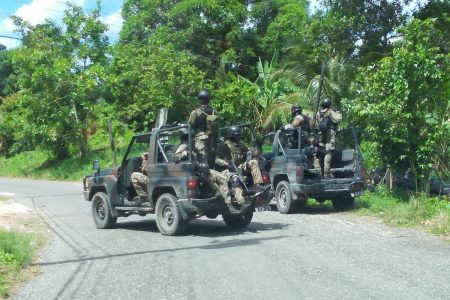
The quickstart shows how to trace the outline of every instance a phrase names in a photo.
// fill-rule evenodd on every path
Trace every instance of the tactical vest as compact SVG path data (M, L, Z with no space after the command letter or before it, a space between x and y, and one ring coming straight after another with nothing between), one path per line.
M246 158L245 155L246 150L244 145L240 143L238 144L236 144L231 141L227 140L225 143L228 147L230 151L232 158L235 164L238 166L243 163L244 163Z
M208 128L207 123L207 119L208 115L212 115L216 113L214 111L210 106L204 105L202 105L199 109L195 110L197 111L195 122L192 126L193 130L194 128L195 133L205 132L206 133Z

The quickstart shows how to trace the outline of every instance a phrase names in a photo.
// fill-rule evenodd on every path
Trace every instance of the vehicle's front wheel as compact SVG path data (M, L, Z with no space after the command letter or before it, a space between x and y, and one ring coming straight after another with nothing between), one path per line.
M187 223L182 217L177 197L169 193L165 193L160 196L157 201L156 206L156 221L159 231L164 235L169 235L169 236L181 234L185 231L187 227Z
M287 214L295 212L297 207L293 200L292 193L288 181L282 181L280 182L279 182L276 188L275 194L276 204L278 211L283 214Z
M92 202L92 213L94 221L97 227L101 229L105 229L114 227L117 221L117 217L112 216L109 198L105 193L101 192L97 192L93 197Z
M237 215L233 214L226 214L222 215L224 222L231 228L237 229L246 227L247 226L251 223L253 216L253 212L252 210L248 210L242 214Z
M345 196L333 199L331 201L335 210L339 210L342 211L351 209L354 205L355 201L355 198L349 195Z

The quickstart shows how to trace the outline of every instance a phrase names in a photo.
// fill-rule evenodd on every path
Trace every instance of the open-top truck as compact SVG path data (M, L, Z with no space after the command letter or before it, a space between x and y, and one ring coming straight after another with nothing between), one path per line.
M190 220L204 216L212 218L222 215L223 219L227 225L233 228L239 228L247 226L252 220L254 208L245 210L240 214L232 214L228 212L222 195L212 189L205 179L209 170L208 166L195 161L192 151L192 137L189 125L179 126L157 129L150 132L137 135L133 137L119 166L109 169L101 170L98 161L94 162L94 174L85 177L83 181L85 199L92 202L92 213L95 224L99 228L109 228L115 225L118 217L126 217L132 214L138 214L142 216L149 214L156 214L156 223L162 235L176 235L185 231ZM134 199L137 195L131 180L131 176L133 172L139 171L142 161L141 155L145 152L149 153L146 168L148 179L147 187L148 203L140 206L136 205ZM175 164L173 155L177 147L181 142L181 137L175 134L185 127L189 133L188 159ZM248 201L253 204L255 200L249 194Z
M322 179L321 171L313 169L313 162L314 148L307 143L301 127L292 130L272 132L262 139L262 167L269 172L272 191L275 197L276 205L280 213L293 213L311 197L321 203L330 199L335 209L342 210L350 208L354 203L355 197L362 195L365 184L365 171L363 165L363 159L358 142L356 128L352 127L339 131L336 138L338 146L332 155L331 170L332 178Z

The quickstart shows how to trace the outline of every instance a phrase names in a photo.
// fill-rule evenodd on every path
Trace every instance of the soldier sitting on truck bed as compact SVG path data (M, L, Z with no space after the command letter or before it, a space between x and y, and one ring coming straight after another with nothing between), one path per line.
M242 187L236 178L231 176L229 169L235 166L244 173L250 173L255 187L255 192L260 192L266 189L266 188L262 186L263 181L258 161L248 156L249 148L241 142L241 129L237 126L231 126L226 133L226 141L219 144L217 148L215 162L218 170L229 178L231 182L236 201L240 204L245 204L245 200ZM238 170L231 170L234 172Z
M230 213L239 213L240 211L235 209L232 205L231 201L231 197L228 185L228 178L224 175L217 171L208 167L208 171L206 175L205 179L208 185L215 191L220 191L229 209ZM189 141L189 136L188 131L185 127L179 130L181 137L181 142L174 153L173 157L175 164L188 159ZM194 157L194 160L198 160L199 156L195 150L191 152Z
M142 163L140 167L140 172L133 172L131 175L131 180L134 187L138 196L134 199L136 200L134 204L134 205L139 206L148 201L147 190L147 182L148 180L146 168L148 157L148 153L144 152L141 157L142 159Z

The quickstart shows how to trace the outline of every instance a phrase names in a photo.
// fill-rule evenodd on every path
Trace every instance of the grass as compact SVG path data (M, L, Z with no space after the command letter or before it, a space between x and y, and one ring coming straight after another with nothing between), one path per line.
M43 243L43 239L39 234L33 233L27 233L15 232L0 230L0 298L8 297L8 290L20 280L22 271L31 263L37 250Z
M39 179L79 181L85 176L92 173L92 164L95 159L100 159L101 169L112 167L113 165L112 153L109 147L107 136L103 131L100 131L89 140L89 151L87 157L83 159L77 158L76 156L62 160L56 160L49 154L41 150L28 151L17 154L11 157L0 156L0 176L15 177L25 177ZM122 137L118 138L116 142L117 150L117 159L119 164L133 133L128 132Z
M450 202L445 199L433 198L423 195L418 195L410 196L393 192L389 192L383 189L379 189L373 193L368 193L362 197L357 199L356 202L354 213L361 215L368 215L380 217L385 223L396 226L414 227L427 230L439 235L450 235Z

